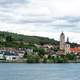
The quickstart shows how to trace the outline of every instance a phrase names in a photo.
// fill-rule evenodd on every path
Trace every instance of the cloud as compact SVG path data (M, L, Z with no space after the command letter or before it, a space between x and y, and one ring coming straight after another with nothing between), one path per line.
M0 5L4 5L2 6L7 5L17 4L21 3L21 4L29 1L27 0L0 0Z
M70 37L70 40L74 42L79 42L79 40L80 38L76 36L80 36L80 25L79 27L80 23L80 0L0 0L0 30L3 31L7 31L23 34L30 35L34 35L47 37L54 38L58 40L59 40L59 36L62 31L64 31L65 35Z

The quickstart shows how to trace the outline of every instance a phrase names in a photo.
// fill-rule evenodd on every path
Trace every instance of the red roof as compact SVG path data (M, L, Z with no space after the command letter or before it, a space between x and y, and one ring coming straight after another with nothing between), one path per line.
M80 52L80 48L70 48L69 50L72 52Z

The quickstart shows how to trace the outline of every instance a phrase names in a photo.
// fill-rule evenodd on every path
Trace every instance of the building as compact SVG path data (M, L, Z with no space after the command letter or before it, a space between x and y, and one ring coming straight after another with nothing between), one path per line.
M25 53L25 51L17 51L17 55L18 53L19 58L23 58L23 57Z
M69 51L71 53L78 54L79 53L80 55L80 48L76 48L78 47L74 48L70 48Z
M70 48L69 39L68 37L66 43L65 40L65 34L62 32L60 36L60 50L64 52L62 53L70 53L70 49L69 51Z
M65 36L63 32L62 32L60 36L60 50L65 50Z
M65 44L65 53L70 53L69 49L70 50L69 38L67 38L67 40Z
M0 50L0 60L4 60L4 55Z
M19 58L18 54L14 52L10 52L6 51L5 53L4 51L4 56L7 62L8 61L17 61Z
M32 50L34 49L28 48L26 50L27 54L33 54L34 51Z

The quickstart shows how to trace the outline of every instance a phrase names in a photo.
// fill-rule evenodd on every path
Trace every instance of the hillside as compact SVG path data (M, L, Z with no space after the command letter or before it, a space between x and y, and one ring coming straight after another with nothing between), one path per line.
M49 43L53 45L53 44L58 45L59 45L59 41L53 40L55 39L50 39L46 37L33 36L23 35L15 33L6 32L0 31L0 47L23 47L24 46L25 47L27 43L34 44L38 44L42 45L45 44L49 44ZM25 44L24 45L24 43L25 43Z

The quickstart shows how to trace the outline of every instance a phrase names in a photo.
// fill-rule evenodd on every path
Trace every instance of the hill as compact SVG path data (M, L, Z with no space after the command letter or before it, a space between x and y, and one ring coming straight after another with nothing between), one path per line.
M41 44L39 45L48 44L53 44L51 45L55 44L53 45L59 45L59 41L53 40L55 39L50 39L46 37L32 36L25 35L14 33L8 32L0 31L0 47L26 47L26 46L28 43L33 44Z

